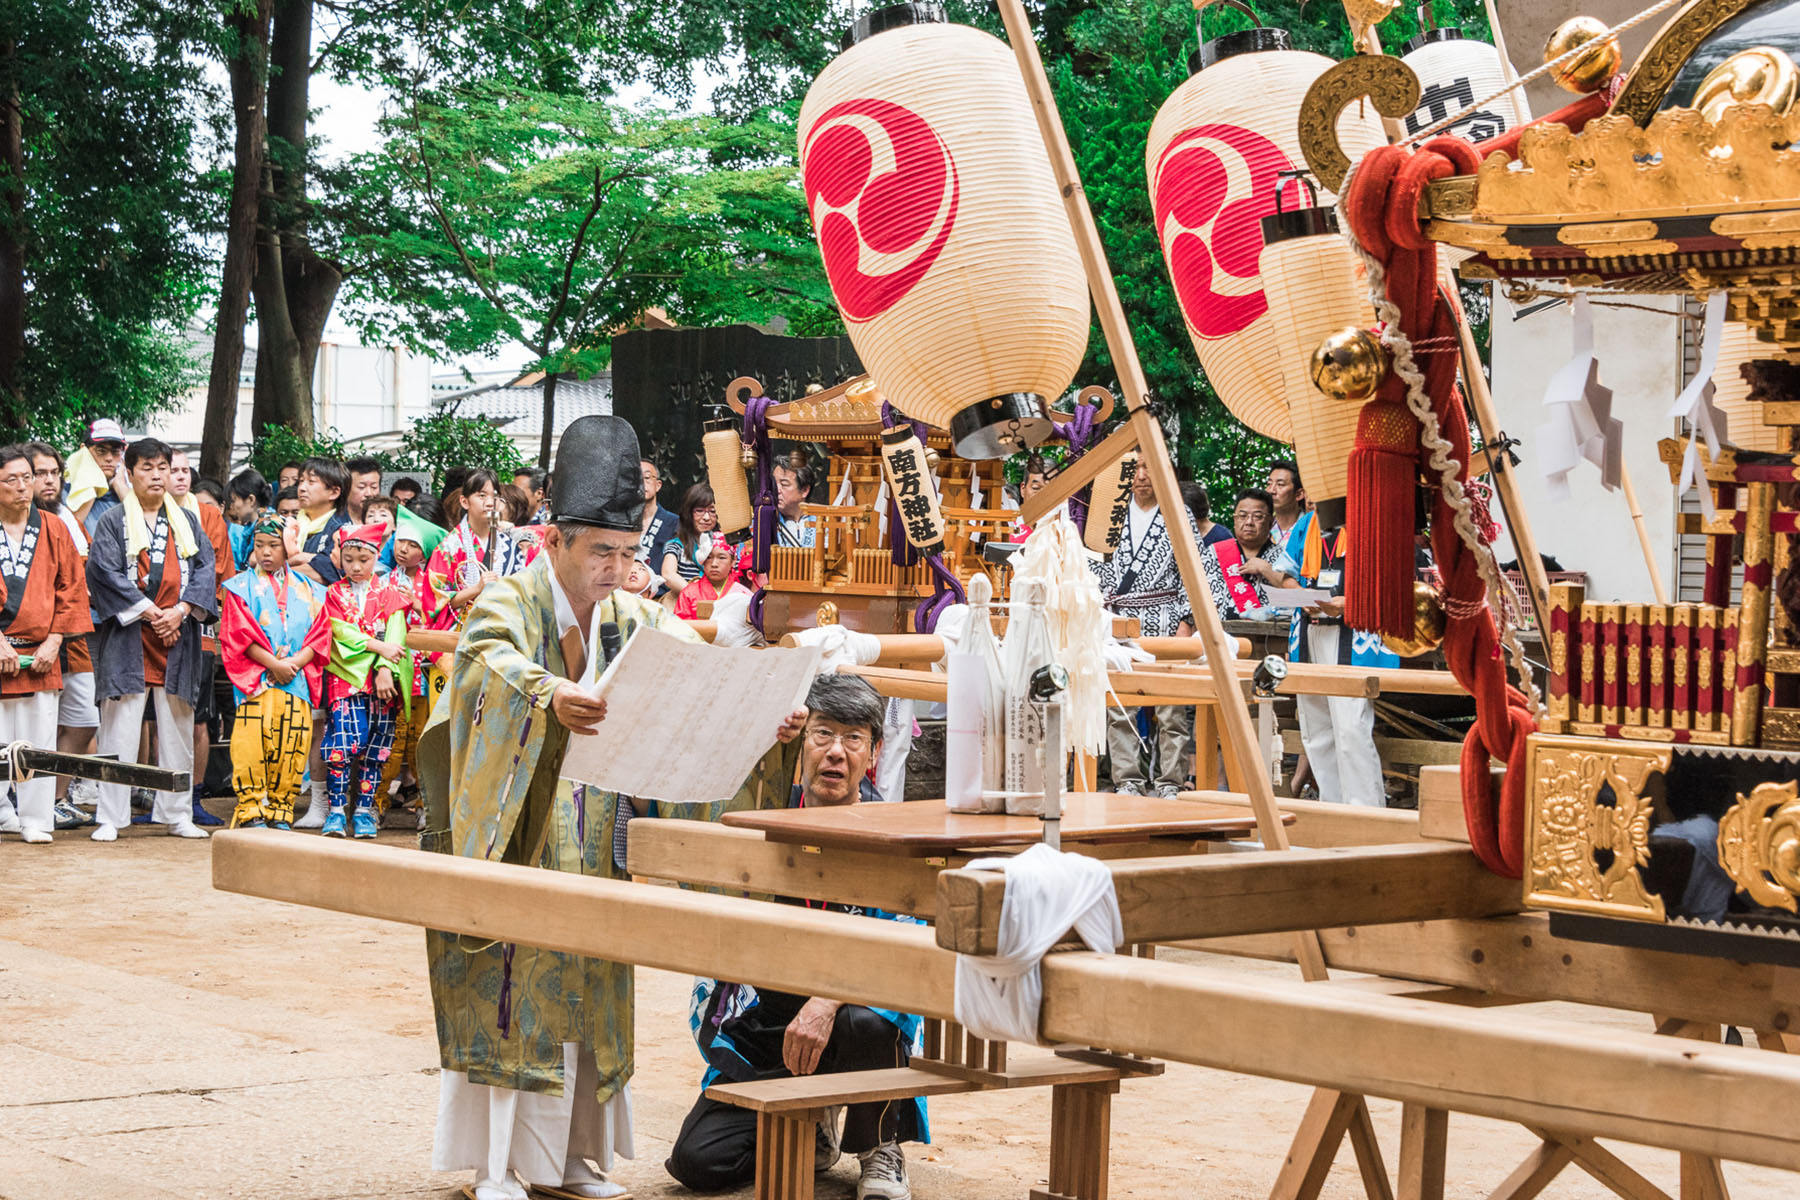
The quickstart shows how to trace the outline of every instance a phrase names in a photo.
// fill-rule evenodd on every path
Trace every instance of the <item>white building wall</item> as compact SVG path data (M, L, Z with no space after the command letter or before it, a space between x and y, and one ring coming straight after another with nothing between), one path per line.
M1601 485L1598 470L1584 461L1571 476L1571 497L1561 502L1549 499L1535 451L1537 427L1545 421L1543 399L1550 378L1572 355L1572 311L1566 302L1517 320L1506 299L1496 295L1492 328L1492 385L1503 431L1522 440L1519 476L1527 514L1541 551L1558 560L1565 569L1589 573L1588 600L1651 602L1655 595L1622 491L1609 492ZM1679 297L1633 297L1630 302L1667 310L1667 314L1594 305L1596 350L1602 383L1613 390L1613 412L1624 424L1623 462L1632 475L1654 552L1672 599L1676 575L1674 492L1656 446L1674 427L1666 413L1681 388L1681 328L1674 314ZM1501 555L1511 560L1510 546Z

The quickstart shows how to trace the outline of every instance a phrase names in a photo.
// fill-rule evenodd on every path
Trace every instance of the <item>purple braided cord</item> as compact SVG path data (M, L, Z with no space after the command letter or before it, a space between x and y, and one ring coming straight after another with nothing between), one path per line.
M509 1038L512 1019L512 972L515 944L507 943L502 950L503 976L498 1001L497 1027L503 1039Z
M768 425L768 411L775 403L765 395L752 398L746 402L741 440L747 446L755 450L757 459L756 482L753 498L752 542L753 548L752 569L766 577L770 569L775 532L778 519L771 459L772 455ZM749 602L748 619L759 632L763 631L764 588L758 587Z
M1099 411L1098 406L1078 402L1072 418L1063 428L1070 450L1069 462L1073 462L1084 454L1091 445L1096 435L1096 418ZM1091 485L1079 490L1068 502L1069 513L1076 529L1084 529L1087 510L1091 495Z
M963 587L945 565L940 554L932 554L925 561L933 576L934 592L917 606L914 617L915 632L931 633L945 610L955 604L966 603L966 594Z

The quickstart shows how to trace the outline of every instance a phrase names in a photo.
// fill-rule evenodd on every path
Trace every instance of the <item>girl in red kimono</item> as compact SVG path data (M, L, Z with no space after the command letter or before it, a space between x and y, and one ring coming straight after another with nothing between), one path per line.
M403 691L396 681L411 674L405 646L407 595L376 576L377 559L389 531L385 524L346 528L338 549L344 578L329 586L320 620L328 623L332 647L324 686L328 718L322 753L327 776L328 811L322 831L327 836L345 837L347 817L356 839L376 837L375 790L391 749L397 712L410 705L410 687Z

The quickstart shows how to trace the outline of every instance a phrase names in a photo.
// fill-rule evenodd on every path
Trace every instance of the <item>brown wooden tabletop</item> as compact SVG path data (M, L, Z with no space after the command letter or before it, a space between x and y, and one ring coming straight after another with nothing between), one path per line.
M734 812L723 815L723 824L760 831L772 842L908 856L936 856L987 847L1023 846L1042 840L1042 825L1037 817L949 812L944 800L901 803L863 803L842 807ZM1255 818L1248 809L1184 800L1105 793L1067 793L1061 827L1062 840L1096 843L1141 841L1152 838L1227 839L1255 834Z

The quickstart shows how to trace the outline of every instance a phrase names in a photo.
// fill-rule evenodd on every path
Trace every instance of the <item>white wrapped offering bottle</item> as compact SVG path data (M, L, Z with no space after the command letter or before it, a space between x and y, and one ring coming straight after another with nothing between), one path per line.
M1005 789L1008 814L1042 815L1046 765L1044 761L1045 707L1030 698L1031 678L1036 671L1055 662L1044 606L1046 586L1042 578L1014 578L1013 609L1002 653L1006 698Z
M1005 693L999 641L993 635L991 616L992 584L985 574L975 573L968 582L968 623L959 644L946 656L947 681L946 794L949 809L961 812L1004 812Z

